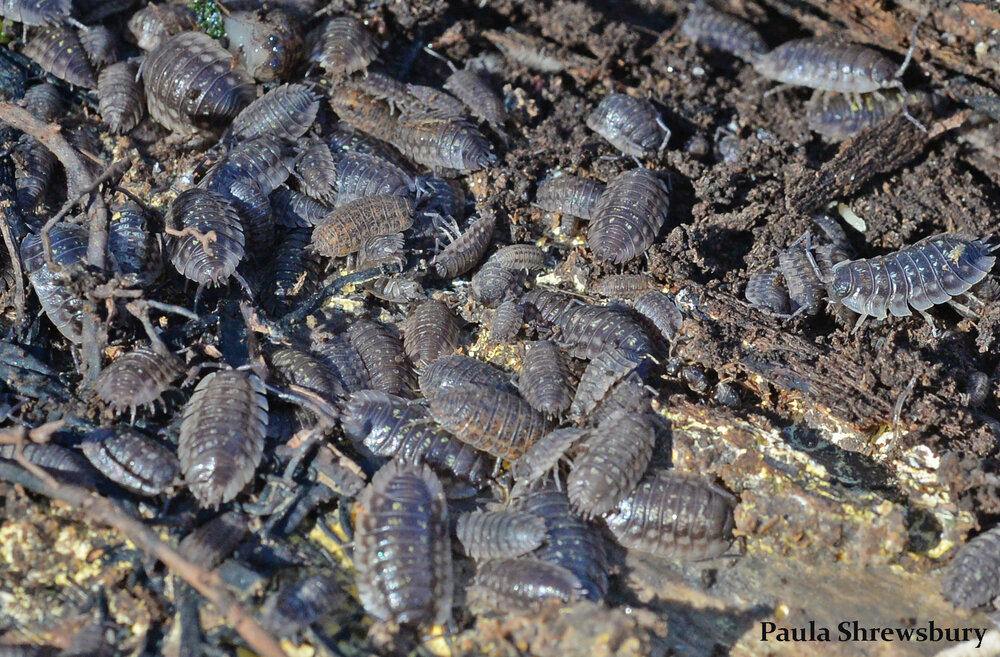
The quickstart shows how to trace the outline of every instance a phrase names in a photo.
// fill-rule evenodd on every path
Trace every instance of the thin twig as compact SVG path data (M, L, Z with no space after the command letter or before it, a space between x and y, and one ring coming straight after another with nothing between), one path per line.
M19 251L15 243L10 226L5 217L0 219L0 230L10 258L15 280L15 306L17 322L19 326L23 324L25 317L25 294L23 270ZM5 203L11 203L8 199Z
M264 657L288 657L277 640L254 620L253 616L247 612L223 586L217 572L190 561L161 539L147 527L110 500L79 486L59 482L57 486L51 486L43 479L14 464L0 462L0 479L19 484L35 493L62 501L78 509L90 518L113 528L145 552L160 560L165 566L195 589L219 609L252 650Z

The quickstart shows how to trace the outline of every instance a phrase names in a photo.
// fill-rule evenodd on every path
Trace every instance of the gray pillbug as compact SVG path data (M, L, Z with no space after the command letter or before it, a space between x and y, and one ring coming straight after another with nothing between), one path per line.
M214 568L229 556L243 540L248 532L248 518L242 512L228 511L217 516L187 534L178 544L178 551L191 561L205 568Z
M339 334L322 338L314 337L311 346L312 351L322 359L335 373L345 392L350 393L371 388L372 384L363 361L354 346L343 336Z
M498 457L508 459L516 459L536 440L544 434L548 428L544 417L519 396L491 387L472 384L461 384L444 391L438 392L429 399L431 415L448 431L467 444Z
M335 605L342 588L333 577L319 575L314 575L281 587L278 592L268 597L261 610L262 625L279 637L294 637L310 625L326 615Z
M136 408L153 404L161 399L164 393L170 389L172 383L185 372L184 364L180 358L169 352L155 350L145 345L123 355L103 369L96 382L97 395L117 413L129 408L134 412Z
M828 140L836 142L843 141L867 128L873 127L904 110L907 106L922 104L928 101L927 95L922 92L902 92L898 90L892 90L853 95L842 95L816 94L807 106L806 117L806 125L810 130L819 134Z
M415 162L423 166L466 173L477 171L495 163L497 157L490 149L489 143L476 127L463 119L415 119L399 123L392 143Z
M595 426L601 424L616 413L635 414L642 414L651 411L651 391L644 385L641 377L638 373L632 372L616 385L612 389L609 394L604 397L586 419L587 426Z
M798 242L788 248L779 252L778 257L779 269L784 277L793 314L805 313L809 315L814 315L819 312L826 297L827 291L823 282L816 273L810 253L806 244Z
M270 198L276 221L280 225L287 228L309 228L318 224L333 209L324 205L318 201L299 192L283 187L276 190L271 194Z
M591 413L608 394L617 383L636 370L643 364L645 355L616 348L611 348L597 355L591 360L580 379L570 410L575 417L582 417Z
M290 175L294 158L289 148L281 139L271 134L266 134L240 143L209 169L199 186L229 196L234 196L233 187L236 182L245 181L258 186L265 196L277 189Z
M528 292L521 299L521 303L533 309L544 323L552 324L561 316L571 309L585 305L581 299L562 292L545 289L536 289Z
M262 301L265 308L272 316L279 317L290 311L297 301L308 297L315 289L319 280L320 264L317 257L309 248L311 241L311 231L307 229L293 228L286 231L276 246L269 270L268 283L263 290Z
M285 78L296 65L302 53L302 39L297 28L280 8L266 11L234 11L223 14L223 23L229 43L228 48L255 79L261 82L269 82Z
M672 341L680 334L684 319L682 313L671 298L658 290L652 290L642 294L633 300L632 305L633 309L649 322L660 334L666 341Z
M364 197L387 195L412 197L415 183L411 175L392 162L378 155L363 153L347 153L336 164L337 196L335 205L339 207L357 199Z
M279 348L270 357L270 363L275 379L280 385L287 386L294 385L307 391L314 393L325 401L331 401L345 394L339 383L334 372L321 360L304 351L292 348Z
M114 258L116 268L121 274L144 280L152 276L149 270L154 258L158 256L149 228L145 212L138 204L131 200L126 201L113 207L109 227L108 250Z
M0 15L12 21L28 26L39 26L60 23L69 18L73 7L72 0L1 0L0 5Z
M473 298L481 303L491 307L496 306L511 297L516 296L522 291L526 276L521 272L506 268L490 258L473 276L470 286Z
M327 257L342 257L358 251L367 238L379 235L393 234L409 229L413 222L413 203L409 198L397 196L382 195L370 197L362 197L331 211L313 231L313 248L319 253Z
M255 375L233 370L222 370L210 374L200 381L185 407L180 432L178 454L186 483L202 507L216 507L235 498L252 479L262 456L268 418L268 404L263 383Z
M745 288L744 295L749 303L756 307L765 309L780 315L786 315L790 313L790 301L788 291L781 272L775 269L767 269L753 273L750 277Z
M456 239L435 255L430 264L441 279L451 279L466 273L479 262L487 250L492 239L495 227L495 217L486 215L471 222L466 230Z
M599 295L613 299L632 299L655 287L655 282L649 274L619 274L607 276L600 279L594 287L595 292Z
M548 599L557 599L569 603L586 597L586 592L575 574L566 568L556 564L532 558L528 559L507 559L485 562L478 565L473 583L469 590L469 598L479 605L485 605L505 613L530 612L540 603Z
M294 141L305 134L314 123L320 106L320 101L305 84L284 84L269 91L245 107L233 120L229 127L228 137L232 140L247 140L266 134L290 141Z
M984 404L991 393L992 383L989 376L983 372L979 371L974 371L969 373L965 385L965 391L962 396L964 404L968 407L978 407Z
M497 129L504 124L506 116L503 100L490 86L487 81L475 72L469 69L453 70L442 87L459 99L474 115Z
M407 97L405 101L404 112L408 118L429 118L450 120L467 118L465 106L461 101L442 89L423 85L405 84L405 90Z
M54 262L64 270L58 274L53 272L45 260L43 244L40 235L29 234L22 240L21 255L29 280L37 295L42 308L54 325L68 339L78 345L81 341L82 301L64 282L62 275L66 270L83 266L86 261L88 234L87 228L75 224L57 223L49 232Z
M524 512L500 511L484 511L480 510L462 514L458 519L456 527L456 535L468 556L477 561L484 561L517 557L532 551L539 547L545 539L546 533L545 521L541 518Z
M96 487L96 480L94 470L87 459L74 450L48 443L25 443L22 449L22 455L29 462L41 468L61 481L85 487L92 490ZM0 458L12 461L16 459L16 444L0 444Z
M631 156L645 156L664 149L669 141L671 133L664 123L659 113L648 100L635 98L626 94L612 94L605 97L586 119L586 125L624 154Z
M330 79L335 80L346 77L355 72L363 70L378 56L378 45L369 31L358 19L348 16L342 16L330 20L319 27L311 37L314 44L309 55L309 61L318 64Z
M148 52L155 50L164 40L182 32L198 30L199 28L194 11L185 4L150 4L136 11L128 21L128 28L130 33L134 37L139 48Z
M23 134L15 146L13 157L16 166L15 173L15 182L18 202L29 212L33 211L40 200L44 198L49 188L51 179L57 168L57 158L52 152L33 137Z
M536 271L545 268L545 251L533 244L512 244L499 249L489 260L508 270Z
M350 153L359 153L376 155L391 162L404 169L408 168L409 164L396 149L383 141L365 134L361 131L357 130L347 123L339 124L333 130L324 135L330 148L337 160Z
M102 25L94 25L81 28L78 32L78 38L86 54L94 69L99 70L119 60L116 33Z
M144 496L156 496L166 491L180 473L180 465L174 453L148 437L128 427L98 429L89 433L80 448L92 465L109 479L130 491Z
M909 316L912 308L929 318L925 311L934 305L943 303L967 291L986 277L993 266L996 258L989 254L996 248L979 239L969 239L954 233L945 233L925 238L896 252L872 258L840 262L833 267L830 291L832 298L860 315L854 330L858 329L868 315L883 320L890 314L897 317Z
M372 388L396 395L410 396L416 386L414 373L406 357L402 342L391 328L379 322L361 319L352 323L347 332L347 337L351 344L357 351L368 373Z
M76 32L70 28L58 25L50 25L39 29L29 40L24 49L24 54L35 62L45 71L73 85L90 89L96 87L97 81L94 69Z
M565 568L574 574L582 585L586 598L594 601L603 600L608 588L608 559L603 537L596 529L573 512L566 494L557 488L555 482L543 481L516 500L512 508L541 517L545 520L547 533L546 542L532 553L536 558Z
M522 395L536 410L550 417L559 416L569 408L573 398L573 390L569 381L569 370L557 346L549 341L543 340L530 343L527 347L518 379L518 387Z
M588 430L581 429L574 427L569 427L556 430L546 434L532 445L514 464L512 470L515 477L519 484L530 486L555 470L572 446L588 436Z
M752 65L758 74L772 81L826 91L844 93L867 93L891 87L903 88L899 76L902 69L876 50L863 46L835 39L819 37L791 40L754 59Z
M393 461L381 468L357 498L353 558L359 595L366 612L379 621L393 621L409 626L444 625L450 620L453 594L453 578L446 498L439 480L427 466L414 466Z
M692 41L712 49L722 51L735 56L747 62L751 62L768 51L768 47L759 33L749 24L733 16L717 11L702 0L697 0L690 5L690 10L681 27L681 33Z
M148 111L152 118L170 130L183 134L199 131L220 132L238 113L254 99L254 88L250 76L242 66L234 63L232 55L226 51L212 37L200 32L183 32L165 40L146 56L140 67L140 73L145 85Z
M562 346L566 347L572 356L584 359L592 359L609 348L617 347L630 352L642 354L649 352L651 345L648 337L640 323L622 309L612 306L572 305L554 318L553 323L561 330L554 338Z
M448 355L455 350L458 343L460 330L455 316L445 303L436 299L428 299L414 307L403 326L404 347L407 354L418 370L424 368L442 355Z
M510 381L510 375L487 362L459 354L440 357L425 368L419 375L419 385L422 395L429 400L440 393L465 384L470 384L513 393L514 389Z
M415 179L415 184L418 205L421 211L428 215L435 213L443 217L458 220L465 218L467 202L465 190L459 182L434 176L420 176Z
M40 83L28 88L21 102L22 106L34 116L43 122L53 122L64 112L66 105L65 101L59 89L50 83Z
M645 415L630 415L622 413L611 416L590 433L582 447L583 453L574 459L567 480L567 493L573 507L587 519L611 511L619 501L630 493L641 479L651 460L655 439L655 433L650 418Z
M406 262L405 251L405 241L402 233L387 235L379 235L367 238L359 250L357 256L357 269L367 269L391 263L401 267ZM403 277L382 277L394 281L399 281ZM418 299L423 296L422 289L420 289ZM402 290L408 286L401 286ZM387 292L384 287L382 291Z
M128 62L121 62L105 67L100 73L97 84L100 114L103 121L113 133L124 134L133 129L145 114L145 100L141 82L136 79L138 67Z
M1000 594L1000 528L995 527L980 534L965 544L953 557L945 572L942 584L942 595L957 608L970 609L994 609L994 601Z
M498 306L492 317L489 329L489 339L494 342L505 343L511 340L519 333L524 322L524 307L515 300L508 300Z
M218 194L201 188L191 188L181 193L171 204L166 217L166 226L174 232L168 242L170 260L179 273L201 285L222 285L235 271L237 266L243 258L245 240L241 221L235 210L229 202Z
M631 494L620 502L615 510L604 516L608 527L618 543L627 548L669 559L696 560L716 557L726 552L732 540L734 497L693 474L662 470L657 470L647 474Z
M625 172L610 182L594 208L587 232L587 244L596 259L616 264L625 263L643 254L653 243L668 217L670 204L666 184L655 172L641 168Z
M338 196L337 189L338 184L337 165L329 148L323 141L316 140L303 151L295 169L301 184L300 189L309 196L327 205L333 205Z
M567 174L560 172L556 172L547 176L539 185L536 193L535 204L544 211L564 214L589 220L599 197L604 192L606 185L602 182L595 180Z

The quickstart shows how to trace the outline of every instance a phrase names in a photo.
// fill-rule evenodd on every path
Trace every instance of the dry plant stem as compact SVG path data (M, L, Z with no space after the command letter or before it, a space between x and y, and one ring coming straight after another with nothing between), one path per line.
M113 528L144 551L158 559L174 573L190 585L220 610L252 650L263 657L287 657L277 640L259 625L222 585L217 573L185 559L181 554L160 539L142 523L129 515L110 500L81 487L57 482L54 486L40 478L11 463L0 463L0 479L21 485L34 492L50 498L59 500L79 509L89 517Z
M23 324L25 317L25 298L24 277L19 250L15 242L9 225L6 220L0 220L0 232L2 232L3 239L8 252L13 270L15 281L15 300L16 320L19 326Z

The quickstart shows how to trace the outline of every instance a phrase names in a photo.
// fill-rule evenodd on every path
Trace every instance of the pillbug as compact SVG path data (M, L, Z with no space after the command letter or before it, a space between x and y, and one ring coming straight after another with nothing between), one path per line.
M347 123L339 125L325 136L327 143L337 160L348 154L353 153L376 155L391 162L404 169L408 168L409 164L396 149L380 139L375 138L357 130Z
M555 172L547 176L539 185L536 193L535 204L545 211L565 214L587 220L591 218L593 210L598 199L605 189L605 184L599 181L559 172Z
M302 53L302 40L296 28L281 9L273 9L265 12L249 11L235 11L224 14L223 23L229 43L228 48L238 57L240 62L255 79L262 82L269 82L281 79L290 73L297 63Z
M643 328L630 314L619 308L611 306L573 305L554 318L553 322L560 330L555 339L562 346L566 347L572 356L584 359L592 359L607 349L617 347L630 352L643 354L650 351L650 341Z
M161 399L164 393L171 388L171 384L184 373L184 365L180 358L167 351L158 351L146 346L141 346L123 355L103 369L97 380L96 389L98 396L117 413L129 407L134 412L136 408L152 404Z
M166 491L180 473L180 465L175 454L155 441L128 427L98 429L89 433L81 446L83 453L93 466L109 479L130 491L144 496L156 496Z
M26 90L27 74L12 58L0 55L0 98L12 102L19 101L24 97Z
M170 4L150 4L135 12L128 21L128 28L140 49L149 52L155 50L164 40L180 33L199 29L195 14L191 8L184 4L168 3Z
M778 253L779 268L784 277L793 314L804 312L808 315L814 315L819 311L827 293L826 287L815 271L811 255L807 250L807 244L797 243Z
M39 29L29 40L24 49L24 54L35 62L45 71L73 85L90 89L96 87L97 80L93 67L76 32L70 28L58 25L50 25Z
M70 17L73 6L72 0L1 0L0 5L0 15L12 21L28 26L40 26L59 23Z
M398 126L398 118L385 100L364 90L352 86L348 86L329 96L330 107L344 124L384 142L394 142ZM332 147L333 152L338 150Z
M166 217L166 226L176 233L168 239L170 260L180 274L200 285L222 285L235 271L244 254L244 235L241 221L232 205L219 194L200 188L191 188L181 193L171 204Z
M994 601L1000 593L1000 528L995 528L980 534L965 544L953 557L945 572L942 584L942 595L956 607L965 609L992 608Z
M562 292L544 289L536 289L528 292L521 299L522 304L529 306L538 314L541 321L551 325L559 317L571 309L585 305L580 299Z
M333 205L338 196L337 189L338 184L337 165L329 148L324 142L316 140L305 149L295 167L298 177L301 182L300 188L305 194L326 204Z
M544 435L530 447L525 452L514 464L512 470L517 481L529 487L557 468L560 462L572 446L588 436L588 431L574 427L570 427L555 430Z
M129 132L137 125L144 115L145 109L145 100L141 82L136 79L137 66L127 62L121 62L105 67L100 73L97 84L100 116L112 133L121 134Z
M406 100L410 105L404 108L404 114L410 118L459 119L466 119L465 106L461 101L445 91L437 88L423 85L406 84L405 89L407 96Z
M652 290L642 294L633 300L632 305L633 309L649 322L660 334L666 341L672 341L679 335L682 328L684 319L682 314L672 299L665 294L657 290Z
M718 557L728 549L732 540L734 498L730 494L691 474L664 470L657 470L647 474L632 493L618 503L617 508L604 516L606 524L618 543L627 548L669 559L696 560Z
M651 460L656 435L651 421L647 415L629 415L622 413L610 417L593 430L583 444L582 453L574 460L567 479L567 493L573 507L586 518L601 515L613 509L619 501L631 492L642 477Z
M515 270L536 271L545 267L545 254L542 249L532 244L513 244L504 247L497 251L489 260L508 270Z
M506 113L502 99L490 86L486 80L474 71L467 68L453 71L443 84L443 88L451 93L460 100L477 117L496 128L502 126L506 117Z
M313 393L325 401L344 396L344 392L332 371L323 361L303 351L292 348L281 348L271 354L270 361L275 379L280 385L287 386L294 385Z
M575 574L562 566L537 559L524 559L506 559L481 563L477 566L475 578L469 592L469 598L505 613L531 611L541 602L547 599L558 599L568 603L586 597L586 592Z
M282 139L293 141L304 135L314 123L321 102L305 84L284 84L269 91L245 107L233 120L229 127L229 138L234 141L248 140L266 134L270 134Z
M625 263L643 254L653 243L668 217L670 203L666 184L655 172L642 168L625 172L610 182L599 198L593 210L587 233L587 244L596 259L616 264Z
M504 31L490 30L485 31L483 35L500 50L509 59L530 69L546 73L554 73L564 71L566 66L562 59L551 53L552 48L550 44L542 39L517 32L512 27Z
M603 600L608 588L608 561L604 539L596 529L573 512L566 494L557 488L556 483L544 481L529 490L521 497L516 499L512 509L541 517L545 520L547 536L544 544L533 552L531 556L567 569L577 577L585 593L586 598L594 601Z
M986 400L991 393L991 389L992 383L989 376L983 372L979 371L973 371L968 375L965 385L965 392L962 397L965 405L973 408L981 406Z
M595 292L600 295L614 299L632 299L655 287L655 281L647 274L618 274L602 277L594 287Z
M255 375L233 370L221 370L210 374L200 381L184 409L179 441L178 454L186 483L202 507L216 507L235 498L251 480L261 460L268 420L268 404L263 383Z
M53 122L64 112L66 104L60 90L52 84L46 83L40 83L27 89L21 103L32 115L44 122Z
M519 333L524 322L524 307L516 301L509 300L500 304L494 313L489 328L489 339L494 342L505 343L511 340Z
M495 217L486 215L471 222L466 230L456 239L435 255L431 262L438 276L443 279L451 279L466 273L479 262L489 246L495 229Z
M289 228L309 228L318 224L333 209L324 205L318 201L299 192L283 187L274 191L270 197L272 209L275 215L276 222L280 225Z
M371 383L371 388L396 395L411 395L415 387L415 376L406 357L402 342L391 328L379 322L361 319L353 322L347 331L347 338L356 350L368 373Z
M56 168L57 158L52 152L33 137L23 134L17 144L13 153L16 165L15 180L18 202L29 211L33 210L48 188L52 176ZM50 83L41 83L27 89L21 103L26 110L41 121L49 123L53 122L65 111L65 104L60 90Z
M413 307L403 327L404 346L407 354L417 369L422 369L441 356L449 354L454 351L458 343L460 330L456 318L446 304L436 299L429 299Z
M340 335L335 335L325 339L313 339L311 346L312 350L333 370L338 380L346 393L350 393L371 388L372 384L364 363L354 346L344 337Z
M329 77L334 80L346 77L357 71L364 70L378 55L378 45L372 35L358 19L348 16L342 16L330 20L319 27L313 37L313 44L308 61L319 65Z
M541 545L546 535L546 526L542 518L523 512L501 511L485 511L481 510L462 514L458 519L456 527L456 535L468 556L477 561L504 559L520 556L532 551Z
M406 155L422 166L467 173L479 170L491 165L496 161L496 156L490 149L489 143L477 128L463 119L418 119L399 122L394 139L390 141Z
M382 195L370 197L362 197L331 211L313 231L313 248L322 255L329 257L339 257L348 255L359 250L366 239L373 236L397 233L409 229L413 221L413 202L407 197Z
M426 214L435 213L445 218L461 219L465 216L467 203L465 191L459 182L433 176L422 176L415 179L418 205L422 212Z
M544 417L519 396L492 387L473 384L461 384L437 393L429 398L432 417L451 433L464 442L476 448L501 458L516 459L537 439L546 432L547 424Z
M521 289L525 279L524 274L515 270L504 267L491 258L473 275L471 282L471 290L473 298L488 306L495 306L511 297L516 296Z
M429 400L440 393L465 384L469 384L509 392L514 392L509 375L505 372L487 362L459 354L440 357L430 364L419 375L419 385L422 395Z
M81 343L82 300L71 290L62 277L67 271L84 265L86 261L88 230L77 224L56 223L49 232L53 262L63 269L58 273L53 272L45 260L43 244L40 235L30 234L25 237L21 246L21 255L29 280L37 295L42 309L59 331L72 342L77 344Z
M571 406L572 415L582 417L592 412L617 383L636 370L643 364L645 355L616 348L611 348L600 353L591 360L580 379Z
M559 416L569 408L573 398L573 390L569 381L569 370L557 346L549 341L543 340L528 344L518 379L518 387L522 395L532 407L550 417Z
M108 248L110 253L114 258L117 270L123 275L137 277L141 280L147 276L147 269L154 256L154 250L145 213L140 206L133 201L129 200L113 207L109 229Z
M148 112L152 118L170 130L186 135L199 130L212 132L220 131L247 105L254 99L254 88L250 76L242 66L233 61L233 57L208 35L200 32L183 32L166 39L146 56L140 67L140 73L145 85Z
M243 540L248 532L248 518L242 512L228 511L217 516L187 534L178 544L178 551L191 561L205 568L214 568L229 556Z
M644 384L638 373L632 372L612 388L609 394L604 397L586 419L588 426L596 426L602 423L617 413L634 414L642 414L650 411L651 392Z
M402 266L405 262L405 241L402 232L390 235L380 235L371 237L365 240L357 254L357 269L367 269L390 263ZM402 279L395 277L381 277L394 281L399 281ZM400 285L401 289L406 289L407 285ZM422 288L417 298L422 297ZM383 288L383 292L388 291Z
M692 41L712 49L722 51L735 56L750 63L768 51L768 47L759 33L749 24L733 16L717 11L702 0L697 0L690 5L690 10L681 27L681 33Z
M241 181L246 181L259 187L265 196L277 189L291 175L293 157L288 147L275 135L266 134L240 143L209 169L199 186L231 197L234 183Z
M416 466L392 461L380 469L357 498L354 543L354 562L359 596L367 613L379 621L391 621L413 626L447 623L450 619L453 593L453 576L445 494L439 480L427 466Z
M78 38L86 54L94 69L99 70L118 61L117 40L115 33L102 25L95 25L82 28L78 31Z
M426 407L406 399L376 390L362 390L351 395L344 409L342 425L345 434L361 448L374 455L418 464L425 462L441 474L447 473L466 480L477 486L485 484L489 477L491 465L484 455L453 437L431 420Z
M25 443L22 448L22 455L29 462L41 468L61 481L93 489L97 486L93 468L87 459L77 452L55 444L45 443ZM0 458L12 461L16 459L16 444L0 444Z
M336 164L337 195L336 203L338 207L360 198L383 195L412 197L414 189L414 180L407 172L390 161L377 155L364 153L347 153Z
M784 279L780 271L773 269L766 269L755 273L750 276L745 289L744 295L749 303L756 307L765 309L780 315L786 315L790 313L790 302L788 290L784 283Z
M662 151L666 146L671 134L656 109L648 100L635 98L626 94L612 94L605 97L586 119L586 125L624 154L632 156L643 156L651 154L655 151Z
M337 596L341 593L341 588L333 577L314 575L280 588L276 594L268 597L261 611L263 625L279 637L294 637L304 629L324 616L334 607Z
M844 93L867 93L890 87L903 87L898 77L902 69L877 51L867 47L835 39L819 37L791 40L753 59L752 64L758 74L772 81L826 91Z
M311 241L311 231L307 229L293 228L284 232L274 251L274 256L270 264L268 283L263 290L263 305L272 316L279 317L290 311L297 301L308 297L316 287L319 276L320 266L315 255L309 248Z
M992 268L996 258L989 254L996 248L979 239L972 240L953 233L945 233L925 238L896 252L868 259L846 261L833 265L830 293L834 300L860 315L854 330L858 329L868 315L881 320L889 314L897 317L910 316L912 307L930 321L925 311L934 305L943 303L967 291L986 277Z
M842 141L866 129L877 125L904 110L907 105L914 105L926 102L927 96L922 92L902 92L898 90L894 90L848 96L840 95L816 94L807 106L806 119L807 127L830 141Z

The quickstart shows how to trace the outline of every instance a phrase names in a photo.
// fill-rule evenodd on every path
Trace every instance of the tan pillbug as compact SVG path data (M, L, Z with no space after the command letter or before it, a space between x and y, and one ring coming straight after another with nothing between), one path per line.
M625 263L643 254L653 243L668 217L670 202L667 186L657 173L644 168L624 172L610 182L595 205L587 233L587 244L596 259L616 264Z
M455 316L445 303L436 299L428 299L415 306L408 316L403 327L404 345L407 355L419 371L441 356L448 355L455 350L458 343L460 330Z
M100 73L97 84L100 114L102 119L113 133L124 134L133 129L145 114L145 99L141 81L135 79L138 67L130 63L121 62L105 67Z
M68 27L51 25L39 29L29 40L24 49L24 54L35 62L47 72L73 85L90 89L96 87L97 81L93 67L76 32Z
M605 97L587 118L586 125L627 156L645 156L664 149L669 141L671 133L663 121L658 111L648 100L635 98L626 94L612 94Z
M375 196L359 198L330 212L314 229L312 241L313 247L318 253L327 257L342 257L358 251L367 238L379 235L393 234L409 229L413 222L413 203L409 198L390 195Z

